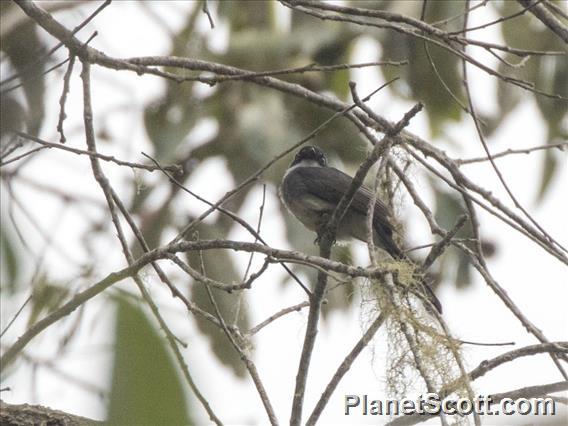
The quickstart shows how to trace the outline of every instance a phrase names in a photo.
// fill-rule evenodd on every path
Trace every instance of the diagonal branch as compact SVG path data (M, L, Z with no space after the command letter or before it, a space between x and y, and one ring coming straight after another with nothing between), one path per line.
M178 346L175 337L150 296L138 274L134 272L132 276L143 298L165 334L166 339L189 387L193 392L213 422L219 426L223 424L216 415L203 395L196 385L189 371L188 367ZM103 192L107 202L109 212L125 257L129 265L133 264L134 260L122 228L116 209L119 204L125 216L131 219L118 196L112 188L101 167L97 157L89 156L93 175ZM90 152L97 152L93 120L91 93L90 63L82 60L82 69L81 76L83 83L83 113L86 143Z
M568 43L568 27L564 24L551 13L541 4L532 0L517 0L521 5L528 9L529 7L531 13L566 43Z
M351 367L358 356L371 340L387 318L386 314L381 313L375 320L349 353L342 362L326 387L314 409L307 421L306 424L310 426L315 425L327 403L341 380Z

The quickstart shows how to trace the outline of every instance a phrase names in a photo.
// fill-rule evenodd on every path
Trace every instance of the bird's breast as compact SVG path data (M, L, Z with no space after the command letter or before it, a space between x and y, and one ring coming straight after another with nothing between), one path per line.
M286 172L279 190L280 197L286 207L304 226L313 231L317 229L321 215L332 210L334 206L313 194L308 191L302 178L294 167Z

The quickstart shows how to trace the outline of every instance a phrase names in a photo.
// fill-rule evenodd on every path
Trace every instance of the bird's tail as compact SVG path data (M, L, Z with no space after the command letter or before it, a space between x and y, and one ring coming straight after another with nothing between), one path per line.
M416 275L422 275L417 281L417 287L441 315L443 311L441 303L430 286L426 281L426 278L419 267L417 266ZM385 249L394 260L403 260L411 263L414 265L418 264L410 258L394 241L391 237L382 242Z

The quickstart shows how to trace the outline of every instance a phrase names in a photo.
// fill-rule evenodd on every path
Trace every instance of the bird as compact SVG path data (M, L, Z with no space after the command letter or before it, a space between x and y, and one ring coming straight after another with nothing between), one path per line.
M326 155L319 147L310 145L300 149L283 176L279 191L280 197L288 211L308 229L319 234L322 226L327 223L343 196L349 189L353 179L347 174L333 167L328 166ZM367 224L366 219L370 201L373 195L372 191L362 184L358 189L344 215L337 227L336 238L342 240L352 238L365 242L367 241ZM388 253L395 260L411 261L405 253L393 239L393 227L389 208L377 196L372 223L374 244ZM441 304L433 292L427 284L423 283L424 290L429 300L440 313L442 312Z

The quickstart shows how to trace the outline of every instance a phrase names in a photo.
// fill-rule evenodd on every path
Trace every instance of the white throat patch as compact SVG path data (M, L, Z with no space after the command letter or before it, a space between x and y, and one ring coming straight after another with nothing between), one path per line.
M283 179L293 170L300 167L322 167L317 161L313 160L302 160L297 164L287 169L287 170L284 175Z

